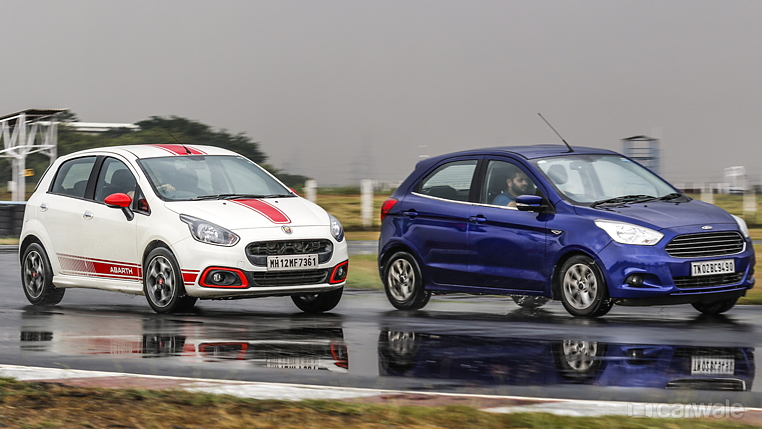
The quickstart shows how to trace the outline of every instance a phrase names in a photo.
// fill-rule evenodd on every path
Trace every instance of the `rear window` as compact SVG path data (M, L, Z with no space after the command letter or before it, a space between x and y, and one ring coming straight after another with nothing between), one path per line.
M477 160L465 160L448 163L441 166L424 178L417 188L417 192L421 194L444 199L458 201L468 201L470 189L477 163Z
M57 173L54 181L50 190L52 193L84 198L88 181L96 159L95 155L90 157L76 158L62 163Z

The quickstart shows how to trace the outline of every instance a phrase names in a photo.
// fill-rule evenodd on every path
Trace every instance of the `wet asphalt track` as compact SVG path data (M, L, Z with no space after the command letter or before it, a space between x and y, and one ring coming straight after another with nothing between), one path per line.
M722 317L705 317L689 306L631 308L617 307L600 320L575 319L568 315L559 303L553 302L538 310L521 309L506 297L474 297L459 295L433 298L423 311L410 313L393 310L382 293L348 290L336 310L324 315L304 315L285 297L230 301L199 301L193 314L159 315L152 312L142 296L71 288L58 306L43 308L29 306L21 289L15 253L0 253L0 364L6 364L189 377L422 391L648 402L739 403L746 407L762 407L762 381L757 382L754 351L762 346L762 307L738 306ZM692 367L701 362L715 362L715 370L725 374L691 375Z

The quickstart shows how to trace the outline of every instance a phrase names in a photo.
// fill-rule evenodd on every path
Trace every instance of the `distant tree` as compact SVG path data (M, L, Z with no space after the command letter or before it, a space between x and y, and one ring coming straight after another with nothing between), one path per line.
M245 133L232 134L224 130L218 130L200 122L176 116L162 117L154 116L136 123L140 129L121 128L112 130L99 134L91 134L79 132L69 124L78 121L77 115L69 110L58 114L57 118L60 122L58 129L58 152L59 156L90 148L138 144L174 144L178 141L191 145L206 145L215 146L231 150L244 156L259 164L264 163L268 157L260 150L260 144L251 140ZM34 169L34 176L28 178L28 183L35 183L49 164L47 157L40 154L32 154L27 159L27 168ZM10 180L11 172L10 164L6 161L0 160L4 164L0 169L0 187L4 187L6 181ZM280 177L278 169L270 169L273 174ZM295 182L289 177L288 182Z
M260 164L260 166L268 171L275 176L287 186L299 192L303 190L306 180L310 179L310 177L302 175L292 174L286 173L269 164Z
M259 148L259 143L253 141L243 133L233 135L224 130L214 130L209 126L199 122L175 116L167 118L153 116L149 119L135 123L140 127L139 133L145 133L147 138L150 134L151 139L158 139L164 142L172 142L179 141L186 144L207 145L222 147L241 154L257 163L263 163L267 157Z

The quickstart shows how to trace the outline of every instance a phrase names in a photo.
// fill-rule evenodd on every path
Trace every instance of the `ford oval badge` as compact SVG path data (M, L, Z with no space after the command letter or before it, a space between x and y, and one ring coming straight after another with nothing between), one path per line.
M288 234L292 234L293 230L290 226L283 226L281 227L284 233Z
M713 227L708 225L706 226L702 226L702 229L705 230L709 230L713 229Z

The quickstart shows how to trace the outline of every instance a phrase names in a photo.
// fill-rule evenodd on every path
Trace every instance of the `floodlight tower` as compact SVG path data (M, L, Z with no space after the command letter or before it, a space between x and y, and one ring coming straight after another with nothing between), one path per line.
M655 173L660 175L660 140L646 136L641 135L627 138L621 140L623 149L623 154L637 161Z
M0 158L9 158L12 165L12 179L9 183L12 193L12 201L25 201L26 156L33 153L42 153L48 156L53 163L57 156L57 126L56 115L68 109L28 109L0 117L0 139L5 144L0 150Z

